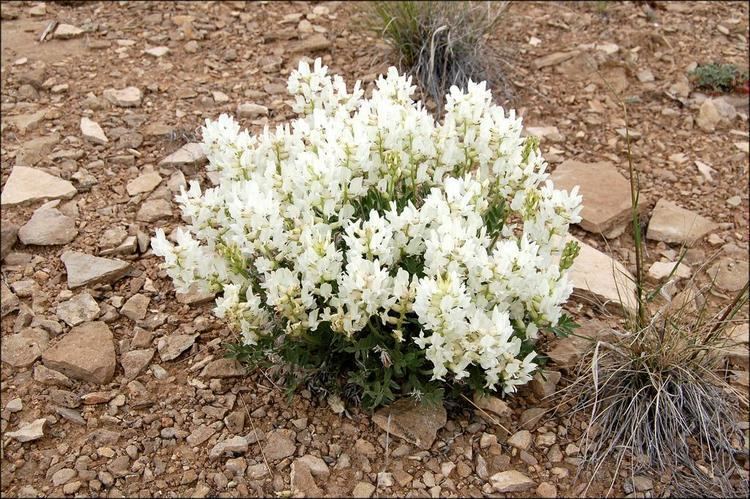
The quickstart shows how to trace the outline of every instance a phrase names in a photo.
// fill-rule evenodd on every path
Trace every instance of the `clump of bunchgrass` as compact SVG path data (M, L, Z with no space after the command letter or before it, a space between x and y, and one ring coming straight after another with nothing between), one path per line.
M730 92L738 86L748 79L748 72L739 68L733 64L710 63L698 65L689 75L697 89L707 90L715 92Z
M748 284L738 293L731 304L712 314L706 301L698 308L689 292L656 308L655 303L660 296L669 298L662 285L647 293L644 277L642 231L637 211L639 191L637 173L633 167L629 140L626 136L632 199L632 221L636 261L637 310L627 318L624 330L616 331L614 340L597 342L583 358L574 374L574 382L561 392L564 401L560 405L572 401L573 413L584 414L590 418L581 445L583 461L593 468L589 486L605 463L616 463L615 478L623 464L630 463L632 474L641 473L660 478L670 474L671 496L746 496L748 492L746 474L736 459L743 453L743 435L736 421L740 406L747 406L747 396L733 388L722 373L725 351L733 346L730 331L740 315L745 316L748 302Z
M375 30L398 52L400 69L414 75L420 85L423 97L430 96L440 113L447 93L453 84L464 90L469 81L486 81L495 91L507 94L508 90L499 68L500 59L486 42L486 38L497 26L509 2L433 1L370 1L369 16L370 27Z

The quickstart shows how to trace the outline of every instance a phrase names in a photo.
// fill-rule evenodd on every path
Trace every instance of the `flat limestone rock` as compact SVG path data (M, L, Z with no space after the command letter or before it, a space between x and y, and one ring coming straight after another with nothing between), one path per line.
M125 376L129 381L135 378L145 369L152 359L155 353L155 349L149 348L150 349L133 350L121 355L120 362L123 368Z
M104 89L103 96L106 100L115 105L121 107L136 107L140 106L142 99L142 91L138 88L133 86L118 90L112 88Z
M616 309L621 304L628 312L636 311L637 301L636 288L631 274L622 264L614 260L604 253L569 235L567 240L575 240L580 246L580 252L569 271L568 275L574 287L574 294L594 301L605 307L614 304Z
M187 166L201 166L207 163L207 158L200 143L189 143L160 161L159 165L164 166L170 166L180 168Z
M435 440L437 433L447 422L447 414L443 404L432 406L432 405L416 403L406 398L395 402L390 405L379 410L372 417L374 423L382 429L423 449L429 449Z
M723 257L708 270L708 275L713 279L714 285L721 290L726 292L735 293L741 290L747 281L749 269L748 262L741 260L736 260L727 257Z
M26 202L59 198L68 199L74 196L78 192L72 183L34 168L16 165L11 172L0 196L0 204L4 206L19 204Z
M605 233L616 227L627 223L631 215L631 202L629 181L619 173L611 162L584 163L573 160L565 160L550 176L556 188L571 191L575 186L579 186L579 194L583 197L580 226L587 231L597 233Z
M78 234L74 219L67 216L55 208L42 208L34 212L31 218L25 225L21 227L18 233L19 238L24 245L62 245L71 242Z
M162 182L162 178L158 172L152 172L148 173L145 173L127 183L126 188L127 191L130 196L134 196L138 194L151 192Z
M92 321L98 317L101 311L99 306L95 299L88 293L82 293L66 301L62 302L57 306L56 313L57 317L70 326L76 326L82 323Z
M522 473L515 470L502 471L490 477L490 481L495 490L500 493L505 493L509 492L522 491L536 486L535 482Z
M110 259L98 257L75 251L67 251L62 254L61 259L65 265L68 278L68 288L70 289L91 284L105 282L113 282L125 275L130 267L130 263L117 259Z
M33 422L25 424L15 431L6 433L5 436L11 437L19 442L26 442L41 439L44 435L44 427L47 422L46 418L35 419Z
M556 52L542 57L535 60L532 64L535 69L540 69L545 67L557 65L574 57L581 52L577 50L566 52Z
M663 198L656 203L648 226L647 239L672 243L692 245L710 232L716 230L718 225L698 214L683 208Z
M48 334L44 331L32 328L27 328L16 334L4 336L0 353L0 359L4 362L14 367L23 367L30 366L40 357L47 347L48 343Z
M82 324L73 328L55 345L45 351L42 357L43 363L48 367L64 374L71 378L99 384L106 384L113 378L116 364L116 358L112 333L106 323L99 321Z
M8 314L18 309L19 307L20 301L16 295L6 286L5 282L0 281L0 317L4 317Z
M104 132L99 124L86 117L81 118L80 126L81 132L84 138L95 144L105 144L109 142Z
M35 165L52 152L53 148L60 142L60 137L58 133L54 133L49 135L36 138L23 142L15 157L15 165L31 166Z
M181 353L191 347L199 335L197 334L190 335L178 334L172 334L161 338L158 344L158 349L160 357L162 361L168 361L176 359Z
M172 217L172 211L170 202L164 199L151 199L143 202L136 215L136 220L146 222L154 222L162 219Z
M47 113L47 109L43 109L34 113L23 114L8 118L8 122L13 124L19 132L23 135L28 131L31 131L39 127L39 126L44 120Z
M81 36L84 32L84 30L75 26L68 24L60 23L56 28L54 34L54 38L66 39L75 38Z
M197 283L193 283L185 293L177 292L175 293L177 301L184 304L198 304L212 301L215 297L215 293L208 291L202 291Z
M228 358L221 358L213 361L206 365L199 376L210 378L226 378L243 376L247 374L246 369L236 360Z

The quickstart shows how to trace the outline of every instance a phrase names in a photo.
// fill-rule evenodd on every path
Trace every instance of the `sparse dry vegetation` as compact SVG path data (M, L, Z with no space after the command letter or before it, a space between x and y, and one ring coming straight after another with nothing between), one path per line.
M453 84L464 89L469 81L487 81L496 93L508 92L501 72L498 54L487 43L487 35L493 32L502 18L509 2L431 1L370 1L370 18L371 28L379 33L398 53L398 63L402 71L407 71L416 78L424 97L429 96L440 111L445 96Z

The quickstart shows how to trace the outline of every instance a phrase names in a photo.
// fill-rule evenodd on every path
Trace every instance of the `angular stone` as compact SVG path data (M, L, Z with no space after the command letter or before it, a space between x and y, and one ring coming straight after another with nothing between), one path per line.
M0 260L4 260L6 256L10 253L17 240L19 227L15 224L3 222L0 226Z
M293 455L296 450L295 439L295 434L292 430L284 429L277 429L272 431L268 434L266 443L263 448L263 452L269 461L277 461L289 456Z
M435 440L437 433L447 422L447 414L443 404L421 404L407 399L403 399L395 402L390 405L379 410L373 415L372 419L381 429L424 449L429 449Z
M376 487L370 483L361 481L357 483L352 491L352 497L357 498L368 498L372 496L376 489Z
M16 165L13 169L2 191L0 205L13 205L33 201L62 198L67 199L73 197L77 192L76 188L69 182L58 177L53 176L34 168Z
M151 299L143 294L137 293L127 300L120 310L120 313L134 321L140 320L144 319L147 313L147 309Z
M210 438L216 431L215 429L209 426L204 425L195 429L186 439L187 444L192 447L197 446L201 444Z
M653 240L681 244L692 245L718 227L715 223L693 212L683 208L665 199L660 199L654 208L648 225L647 238Z
M525 475L515 470L502 471L490 477L490 482L495 490L497 492L502 493L522 491L536 486L536 483Z
M148 365L152 359L155 353L155 349L151 348L149 349L133 350L121 355L120 362L123 368L125 376L128 380L135 379Z
M136 215L136 220L146 222L153 222L162 219L172 217L171 203L164 199L152 199L144 202L139 209Z
M660 281L666 278L670 275L677 264L677 262L655 262L648 268L648 276L655 280ZM689 278L692 274L692 269L687 265L680 262L676 269L672 275L672 279L681 278Z
M44 427L47 422L46 418L41 418L21 426L17 431L5 433L5 436L13 438L20 442L25 442L37 440L44 436Z
M528 450L532 443L532 437L530 431L526 430L520 430L514 434L507 440L507 444L520 450Z
M476 392L473 397L473 401L476 406L494 416L501 417L507 417L512 415L512 411L506 402L497 397L490 395L485 395L483 396Z
M566 52L556 52L542 57L537 59L532 62L532 66L536 69L541 69L545 67L557 65L574 57L581 52L577 50Z
M749 273L748 261L730 259L732 258L723 257L709 269L708 274L714 281L715 286L721 290L727 292L735 293L741 290L747 281Z
M526 429L531 430L535 429L541 421L542 417L549 411L545 408L534 407L526 410L521 414L520 421L522 427Z
M552 126L536 126L538 127L529 126L525 127L525 128L528 135L537 137L558 143L560 142L564 142L565 138L559 131L558 127Z
M579 187L579 194L583 197L580 226L587 231L597 233L605 233L628 222L631 216L631 207L630 186L628 180L620 174L611 162L584 163L573 160L567 160L556 168L550 177L556 188L571 191L575 186Z
M321 497L324 495L324 491L317 485L309 468L303 463L296 459L291 466L290 482L292 493L295 497Z
M61 386L72 387L73 383L67 376L57 371L47 368L43 364L39 364L34 367L33 376L34 380L45 385L54 386Z
M557 384L558 384L561 378L561 373L557 371L544 370L543 372L537 371L528 386L538 397L543 398L550 397L555 393Z
M188 143L178 150L160 161L159 165L164 166L170 166L180 168L187 166L201 166L207 163L207 158L200 143Z
M29 131L37 129L42 122L43 122L48 111L45 108L35 113L23 114L8 118L8 121L14 125L19 132L22 135Z
M179 292L175 293L177 301L184 304L198 304L212 301L215 297L215 293L208 291L201 291L200 287L197 283L193 283L185 293Z
M604 323L597 320L589 320L581 323L579 328L575 329L574 334L564 338L556 338L551 344L546 354L556 366L568 368L576 365L587 350L597 341L612 338L611 329Z
M154 47L145 49L144 52L145 54L150 55L154 57L159 58L169 53L169 48L165 46Z
M32 328L26 328L19 333L4 337L0 351L0 360L14 367L25 367L34 363L44 352L48 344L48 334L44 331Z
M126 186L127 191L130 196L134 196L138 194L151 192L160 184L162 179L158 172L152 172L148 173L145 173L130 181Z
M253 118L268 115L268 109L264 106L253 103L243 103L238 106L237 111L237 115L241 118Z
M71 408L76 408L81 405L81 401L79 396L72 392L66 390L52 389L49 392L50 398L53 402L61 406Z
M121 107L136 107L140 106L142 99L142 92L136 87L131 87L133 86L118 90L111 88L104 90L103 96L106 100L115 105Z
M622 307L631 312L635 310L637 302L635 285L632 276L624 266L598 250L568 235L568 240L574 240L580 245L580 252L569 271L568 276L574 287L574 294L596 302L607 309L613 304L615 309Z
M76 326L84 322L91 322L99 316L101 311L99 306L95 299L88 293L82 293L66 301L60 303L57 307L56 316L70 326Z
M206 365L200 374L202 377L215 378L225 378L245 376L247 373L246 369L239 362L234 359L226 358L222 358L213 361Z
M20 304L20 301L16 295L6 286L4 282L0 282L0 316L4 317L8 314L18 309Z
M329 467L324 460L318 457L308 454L296 460L296 462L304 465L309 469L313 476L325 479L329 477L330 473Z
M61 23L56 28L54 32L54 38L67 39L80 37L84 32L84 30L75 26L69 24Z
M127 236L127 232L124 228L120 227L110 227L105 230L101 237L99 241L99 246L102 248L112 248L117 246L123 242Z
M705 132L713 132L720 124L729 123L737 116L736 108L722 98L715 99L709 98L703 101L699 109L699 113L695 124Z
M60 140L60 137L57 133L46 136L39 137L29 140L23 143L17 153L15 159L16 165L33 166L42 160L46 156L51 153L54 147Z
M197 334L192 335L176 334L172 334L160 339L158 345L159 354L162 361L170 361L175 359L183 352L191 347L199 335Z
M127 236L125 240L119 245L114 248L100 251L100 256L112 256L124 254L126 255L135 253L137 246L137 236Z
M61 259L66 267L68 288L72 289L77 287L104 282L113 282L125 275L130 267L130 263L116 259L110 259L98 257L75 251L67 251L62 254Z
M68 217L55 208L47 208L43 207L35 211L30 219L25 225L21 227L18 233L19 238L24 245L60 245L69 243L77 236L78 232L73 218Z
M331 46L331 42L322 34L315 34L294 44L288 49L290 53L310 53L326 49Z
M104 132L99 124L86 117L82 117L80 123L80 128L84 139L96 144L105 144L109 142Z
M209 451L209 458L213 460L225 455L244 454L248 449L249 444L246 438L241 436L235 436L218 443Z
M103 384L108 383L114 375L116 360L112 333L105 322L89 322L73 328L54 346L45 351L42 358L45 365L72 378L89 382Z
M230 100L229 96L224 93L220 91L214 91L212 92L212 96L213 98L215 103L219 104L227 102Z

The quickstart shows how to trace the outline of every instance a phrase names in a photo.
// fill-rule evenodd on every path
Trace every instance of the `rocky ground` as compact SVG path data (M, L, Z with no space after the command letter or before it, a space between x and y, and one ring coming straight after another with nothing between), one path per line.
M172 197L187 180L196 179L209 186L195 132L205 119L232 112L253 132L291 117L284 81L301 57L321 57L333 72L370 84L394 59L385 46L362 29L360 7L336 2L239 2L3 2L2 9L2 366L1 370L2 490L3 496L262 496L279 495L384 496L581 495L589 479L579 454L582 421L551 410L556 402L544 398L566 383L570 367L585 346L579 339L549 340L549 371L516 397L450 409L398 407L375 416L318 402L306 391L289 400L265 372L249 376L223 356L227 332L211 314L210 296L176 294L148 246L156 226L169 232L181 223ZM513 94L498 100L520 110L531 133L538 135L558 186L581 185L586 209L574 236L586 243L573 272L577 295L568 306L591 337L618 326L620 318L607 304L617 298L611 257L622 271L634 271L632 240L623 232L629 205L624 115L618 99L627 103L634 162L641 174L649 280L659 282L683 245L691 247L667 294L720 306L744 283L748 273L748 95L707 96L692 89L686 74L698 63L721 61L748 68L748 7L743 3L637 3L516 3L509 8L506 26L492 38L502 52ZM645 477L613 476L611 467L594 481L587 495L604 495L614 477L613 495L649 496L669 492L669 479L657 484ZM726 356L732 382L748 390L748 351L745 345ZM692 285L704 285L715 278L715 289L696 298ZM747 340L747 311L736 335ZM39 43L51 20L59 24ZM620 279L623 297L633 291Z

